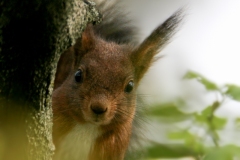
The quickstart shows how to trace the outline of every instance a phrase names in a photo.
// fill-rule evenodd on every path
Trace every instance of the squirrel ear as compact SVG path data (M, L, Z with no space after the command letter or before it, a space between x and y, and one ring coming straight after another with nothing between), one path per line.
M83 35L79 38L74 46L75 51L76 49L76 54L79 54L80 51L81 55L86 53L94 47L95 43L95 38L93 29L91 24L89 24L86 28L82 34Z
M71 47L68 49L61 55L57 65L57 69L56 71L54 85L54 89L55 89L62 85L62 84L68 76L70 72L70 70L73 68L74 56L75 58L74 53L73 47Z
M71 47L62 54L58 62L56 75L55 76L54 89L58 88L65 80L70 72L71 69L78 65L79 59L90 50L93 48L94 44L94 35L93 30L91 25L89 25L82 34L81 38L77 39L76 44L72 47Z
M179 23L181 19L181 10L179 10L169 18L162 24L157 27L137 48L131 55L131 59L135 68L135 76L138 81L140 80L151 65L154 60L154 56L160 51L163 49L163 48L169 41L175 32L175 30Z

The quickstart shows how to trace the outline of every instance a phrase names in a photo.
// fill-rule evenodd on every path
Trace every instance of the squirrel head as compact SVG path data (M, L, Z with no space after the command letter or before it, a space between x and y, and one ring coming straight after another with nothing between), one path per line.
M119 45L113 42L109 42L105 41L99 37L95 36L91 26L88 26L86 30L83 33L81 38L77 40L77 43L62 55L59 61L56 76L53 97L62 97L56 102L58 106L57 110L64 110L68 107L68 112L74 119L80 123L84 123L87 122L99 125L107 125L114 121L115 123L119 123L124 120L133 119L135 108L135 99L136 85L138 82L134 76L134 67L130 57L133 48L126 45ZM68 105L69 106L61 102L67 101Z
M154 60L154 57L159 51L168 41L172 34L176 26L177 16L173 15L151 33L137 48L127 44L119 44L105 40L95 34L92 25L89 25L83 33L81 38L77 40L76 44L61 55L58 65L57 70L53 95L53 111L59 113L63 112L64 116L69 116L79 123L90 123L102 126L114 124L116 125L124 123L131 125L135 113L136 99L136 89L141 79L151 65Z

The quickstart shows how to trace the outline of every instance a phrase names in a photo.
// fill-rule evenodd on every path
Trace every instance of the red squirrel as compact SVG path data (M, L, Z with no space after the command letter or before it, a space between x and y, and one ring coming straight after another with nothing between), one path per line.
M53 109L53 139L56 147L55 160L123 160L129 147L130 140L133 135L133 123L136 119L136 90L141 79L144 75L155 59L155 55L167 44L175 31L181 19L181 15L180 11L177 12L160 25L140 44L136 44L136 28L131 25L126 17L117 4L113 3L110 5L103 2L97 5L103 16L103 21L98 25L88 25L81 37L77 40L75 44L62 54L58 63L55 79L52 99Z

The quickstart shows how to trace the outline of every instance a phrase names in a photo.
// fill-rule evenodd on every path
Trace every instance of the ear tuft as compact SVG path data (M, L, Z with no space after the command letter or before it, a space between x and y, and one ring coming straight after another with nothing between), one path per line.
M139 81L140 80L151 65L154 60L154 56L161 50L163 49L165 45L169 43L169 41L176 31L176 29L181 21L183 16L182 15L182 9L181 9L176 12L170 17L162 24L157 27L140 45L131 55L131 59L135 68L135 76L137 81Z
M93 27L90 23L86 28L82 34L81 38L79 38L74 46L74 47L77 52L81 52L81 54L85 53L92 49L94 47L95 43L95 38L94 34Z

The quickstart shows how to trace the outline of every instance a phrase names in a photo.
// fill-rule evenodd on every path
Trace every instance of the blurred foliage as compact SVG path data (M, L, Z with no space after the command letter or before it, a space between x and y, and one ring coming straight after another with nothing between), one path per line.
M240 160L240 147L236 144L226 144L221 143L221 135L219 135L220 131L224 130L226 125L228 122L228 118L218 117L215 113L221 106L226 99L233 101L240 101L240 87L235 85L229 84L219 86L198 73L192 71L188 71L184 77L184 80L189 81L193 79L197 80L201 84L206 88L206 92L216 92L216 94L221 95L220 100L218 99L214 100L211 104L207 106L200 111L195 111L191 113L186 113L181 110L181 106L185 105L184 100L178 100L165 104L153 106L146 112L149 119L153 119L160 123L166 123L174 126L174 124L182 122L190 122L191 125L188 125L188 127L181 127L167 133L167 138L170 143L160 143L155 141L150 143L151 144L147 147L148 159L164 159L168 158L173 159L178 159L184 157L192 157L188 159L203 160ZM236 128L233 127L232 131L239 131L240 127L240 118L236 118L234 123ZM237 141L240 141L240 133L239 138ZM199 132L196 132L196 128L197 128Z
M218 86L214 83L210 81L203 76L195 72L191 71L190 71L183 77L186 79L196 79L202 84L206 87L207 90L218 90Z
M228 91L224 92L232 98L236 100L240 101L240 87L235 85L226 85L228 89L226 90Z

